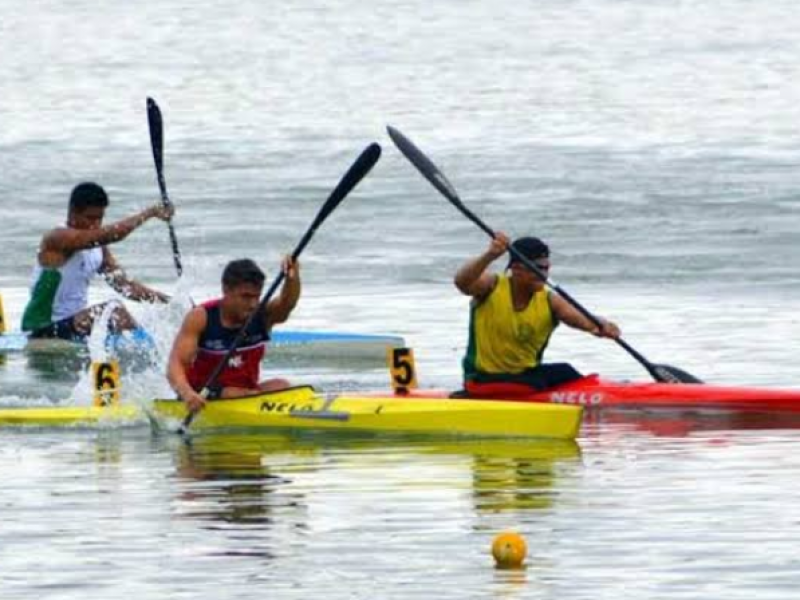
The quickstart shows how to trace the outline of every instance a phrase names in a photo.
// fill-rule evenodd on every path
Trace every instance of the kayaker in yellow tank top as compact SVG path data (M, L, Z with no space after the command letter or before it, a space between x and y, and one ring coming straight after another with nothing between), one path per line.
M619 337L620 331L615 323L599 318L603 328L598 328L561 297L547 289L544 281L518 261L511 258L504 273L499 274L488 272L488 266L508 251L509 239L503 232L498 232L489 247L480 255L468 261L456 273L454 284L464 294L472 297L468 346L463 365L466 392L472 396L512 396L549 388L580 378L581 374L567 363L542 364L543 355L552 334L559 323L603 337ZM537 237L524 237L514 241L514 247L547 275L551 265L549 247Z

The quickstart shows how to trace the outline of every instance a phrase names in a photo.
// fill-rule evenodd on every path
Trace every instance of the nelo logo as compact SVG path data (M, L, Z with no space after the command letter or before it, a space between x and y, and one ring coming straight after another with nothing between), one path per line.
M591 393L571 391L569 392L553 392L550 396L550 401L554 403L570 404L574 405L591 406L597 406L603 403L604 394L600 392Z
M313 404L298 405L294 403L281 402L265 401L260 404L260 412L267 412L288 413L301 411L306 412L313 412L315 409Z

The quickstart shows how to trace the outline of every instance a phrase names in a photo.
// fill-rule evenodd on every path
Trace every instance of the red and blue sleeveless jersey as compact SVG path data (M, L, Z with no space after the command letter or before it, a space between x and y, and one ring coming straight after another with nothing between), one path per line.
M260 363L265 353L267 341L270 339L269 330L262 310L251 320L244 337L228 359L227 363L213 385L224 387L237 387L254 389L258 387L260 372ZM220 305L221 300L217 299L200 305L206 310L207 324L198 342L198 351L194 361L187 373L188 380L195 390L201 390L214 370L230 348L240 328L225 328L221 321Z

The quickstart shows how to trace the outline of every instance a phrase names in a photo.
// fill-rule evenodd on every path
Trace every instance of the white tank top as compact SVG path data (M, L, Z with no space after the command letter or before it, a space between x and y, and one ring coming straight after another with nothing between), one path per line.
M53 299L52 310L52 322L70 317L84 309L88 306L88 290L91 281L98 273L103 261L103 251L101 247L78 251L74 254L61 266L56 269L50 268L44 268L38 264L34 267L31 290L32 294L42 273L47 270L57 270L61 276L60 283Z

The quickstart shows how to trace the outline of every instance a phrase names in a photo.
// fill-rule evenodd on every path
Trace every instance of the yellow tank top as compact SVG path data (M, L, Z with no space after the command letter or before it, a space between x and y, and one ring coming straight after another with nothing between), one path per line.
M469 338L467 353L462 362L466 379L473 379L481 373L494 374L516 374L538 365L552 333L557 325L550 303L550 292L546 289L536 292L526 308L520 311L514 311L510 278L499 274L495 287L483 301L471 303Z

